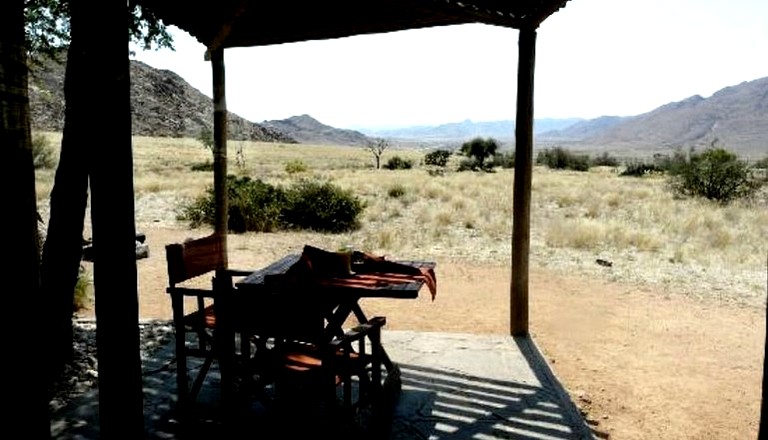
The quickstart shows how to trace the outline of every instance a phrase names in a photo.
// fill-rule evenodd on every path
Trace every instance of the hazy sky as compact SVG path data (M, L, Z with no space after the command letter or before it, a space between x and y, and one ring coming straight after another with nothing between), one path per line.
M476 121L515 119L515 108L518 30L484 25L463 25L252 48L226 49L225 54L228 110L255 122L308 114L323 123L340 128L351 128L432 125L469 119ZM538 30L534 110L536 118L596 117L603 115L634 115L647 112L661 105L697 94L707 97L721 88L768 76L768 0L571 0L566 7L547 19ZM209 97L212 89L210 63L203 61L205 47L186 34L173 28L176 50L138 52L135 58L157 68L172 70Z

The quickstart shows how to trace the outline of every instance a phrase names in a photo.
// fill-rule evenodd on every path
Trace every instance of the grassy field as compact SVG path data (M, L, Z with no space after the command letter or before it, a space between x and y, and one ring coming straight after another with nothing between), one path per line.
M768 249L768 206L765 188L756 201L721 206L704 200L676 199L667 188L664 177L620 177L615 168L594 168L588 172L555 171L539 166L534 168L531 219L531 264L567 273L664 288L666 292L693 295L716 295L723 300L760 307L765 301L765 268ZM494 173L448 172L441 176L430 176L420 164L424 151L390 149L384 153L383 162L396 155L414 161L413 170L373 170L373 156L362 148L260 143L234 141L229 144L229 172L253 177L278 185L288 185L294 179L307 178L326 180L351 191L366 203L360 231L336 235L314 234L313 241L334 248L349 244L374 252L467 261L510 261L511 251L512 195L513 170L499 170ZM134 138L134 156L137 226L148 223L174 223L181 205L202 194L212 182L212 172L191 171L192 166L211 159L211 154L196 139ZM38 170L37 188L43 211L53 182L54 170ZM307 171L289 173L286 165L300 162ZM52 146L58 146L61 135L48 133ZM611 268L596 264L597 259L611 261Z

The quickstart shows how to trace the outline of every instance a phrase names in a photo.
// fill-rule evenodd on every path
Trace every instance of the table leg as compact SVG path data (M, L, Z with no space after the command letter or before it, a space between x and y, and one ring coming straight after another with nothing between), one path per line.
M382 361L389 375L390 374L397 373L399 376L399 368L392 362L382 344L379 342L381 353ZM355 316L359 323L363 324L368 322L368 319L365 315L357 300L351 307L351 311ZM345 316L348 316L348 312Z

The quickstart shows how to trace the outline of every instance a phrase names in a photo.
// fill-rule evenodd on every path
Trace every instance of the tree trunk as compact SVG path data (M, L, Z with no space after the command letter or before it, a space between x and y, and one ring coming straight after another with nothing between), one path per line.
M3 295L6 309L10 311L5 327L15 332L7 340L5 359L10 362L12 374L6 378L4 394L6 403L3 413L3 425L7 427L16 426L23 420L24 437L50 439L50 426L46 382L39 377L39 366L44 363L47 332L41 309L35 307L39 304L39 237L34 168L31 145L28 92L28 78L24 37L24 0L7 0L0 3L0 145L6 151L2 181L7 205L5 221L10 233L7 238L11 255L5 261L7 295Z
M89 86L82 72L84 68L84 55L78 40L73 39L68 52L65 80L65 124L63 132L60 156L50 202L50 216L42 260L42 290L48 309L48 321L53 329L49 345L51 358L49 365L52 376L58 376L66 362L71 360L73 349L72 321L74 290L78 277L82 254L82 238L88 191L88 176L86 166L85 146L90 140L88 133L88 115L90 111L86 102L78 98L77 91Z
M126 2L111 0L98 3L98 14L94 16L93 3L85 0L70 0L72 43L82 50L82 68L74 73L82 75L82 81L77 80L77 118L87 118L87 123L78 123L74 141L84 148L91 191L91 217L94 258L94 277L99 385L99 418L101 438L144 438L143 396L138 319L138 294L135 243L136 238L134 201L130 102L129 37L125 22L128 11Z

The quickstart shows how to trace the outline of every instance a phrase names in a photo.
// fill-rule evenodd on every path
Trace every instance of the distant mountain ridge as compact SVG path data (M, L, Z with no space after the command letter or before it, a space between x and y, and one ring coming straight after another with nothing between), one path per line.
M708 98L696 95L680 101L666 104L641 115L624 117L606 116L587 120L578 118L556 119L543 118L534 120L534 134L537 147L559 144L576 147L607 150L616 149L644 150L707 146L715 142L738 153L765 154L768 150L768 76L721 89ZM323 124L306 114L285 119L255 123L229 112L229 138L235 140L342 145L355 146L364 144L373 137L390 139L395 144L423 146L455 146L474 137L493 137L505 143L514 143L515 122L511 120L476 122L469 120L432 126L419 126L382 130L365 129L353 130L336 128ZM212 128L213 105L212 100L171 71L157 69L132 59L131 64L131 100L134 135L178 137L197 137L203 128ZM65 64L50 61L32 67L29 85L32 126L34 130L62 131L64 123L64 102L63 89Z
M465 141L475 137L491 137L501 140L513 140L515 135L515 122L511 120L476 122L469 120L460 122L443 124L435 126L417 126L394 129L376 130L361 130L368 135L378 137L404 139L419 139L425 141ZM534 133L540 133L564 128L585 120L578 118L557 119L546 118L534 120Z
M673 148L702 147L709 146L714 142L734 152L759 156L768 152L768 76L721 89L708 98L696 95L678 102L671 102L646 113L634 116L603 116L592 119L571 118L567 119L536 119L533 124L536 146L541 147L567 143L566 147L611 150L668 150ZM367 135L425 142L457 144L473 137L493 137L505 142L514 142L514 120L479 122L468 121L430 126L418 126L381 130L360 129Z
M359 131L335 128L321 123L308 115L304 114L305 115L295 116L282 120L277 120L263 121L261 125L281 132L295 139L300 143L338 145L353 146L363 146L371 139Z
M646 113L630 117L605 117L585 121L557 131L542 133L538 139L553 141L566 141L578 144L639 148L668 148L709 146L714 142L736 152L768 153L768 76L721 89L708 98L695 95L680 101L666 104Z

